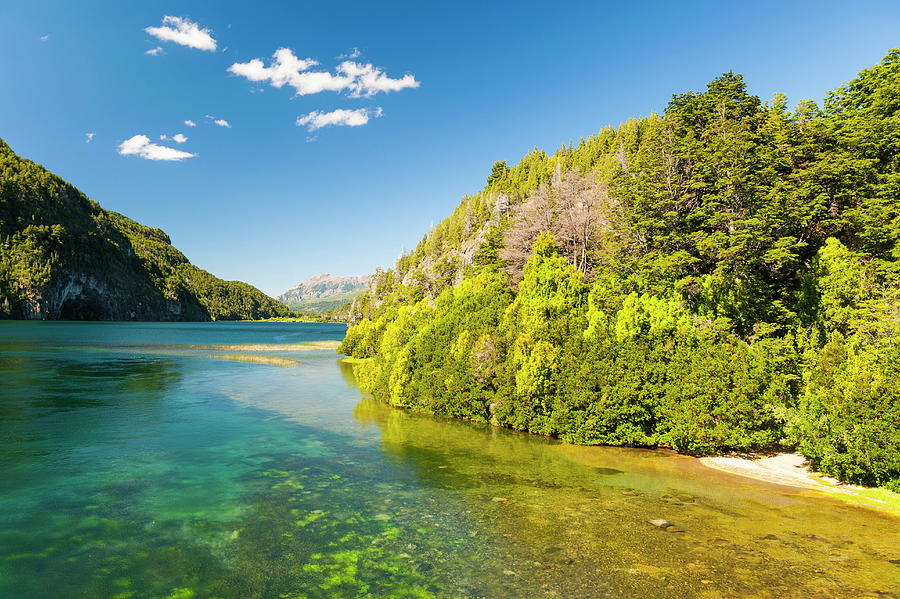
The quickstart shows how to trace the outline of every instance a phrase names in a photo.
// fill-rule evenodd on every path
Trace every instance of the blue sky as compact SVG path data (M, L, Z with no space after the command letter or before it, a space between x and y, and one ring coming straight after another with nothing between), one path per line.
M765 99L780 91L794 101L817 99L900 44L900 2L756 2L523 2L107 2L85 1L4 2L0 7L0 135L17 152L55 171L105 207L166 231L192 262L223 278L248 281L273 295L316 273L362 274L392 263L403 248L412 248L429 226L449 214L462 195L480 189L495 159L515 162L534 146L549 150L625 119L662 110L673 93L702 89L709 80L728 69L745 74L751 91ZM318 65L283 63L273 70L272 54L285 47L295 59L313 59ZM148 34L147 28L179 29L184 35ZM177 151L195 155L178 160L152 160L147 157L178 157ZM188 138L182 144L170 138L178 133Z

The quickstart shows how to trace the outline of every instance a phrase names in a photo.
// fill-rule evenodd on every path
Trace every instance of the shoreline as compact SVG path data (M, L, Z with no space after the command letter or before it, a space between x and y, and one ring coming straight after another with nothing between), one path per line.
M865 507L887 513L900 518L900 494L881 487L865 487L842 482L835 478L811 470L807 459L798 452L790 452L747 454L726 454L715 456L692 457L674 452L678 455L695 460L703 467L769 484L780 485L827 496L856 507ZM338 363L353 365L370 362L374 358L355 358L347 355L338 357ZM605 447L601 445L590 445L572 444L560 441L562 445L574 447ZM632 449L663 450L667 448L631 447ZM399 410L417 412L414 408L399 406ZM453 417L440 416L452 420L461 420ZM518 431L530 435L534 433ZM500 426L507 430L515 430Z
M879 487L866 487L844 483L834 478L812 471L805 457L795 452L784 452L761 457L726 455L697 458L701 464L709 468L759 481L822 493L850 504L886 511L900 517L900 494Z
M845 493L854 492L844 487L863 488L843 484L835 479L825 479L832 485L842 485L833 487L827 484L816 474L812 472L808 466L808 461L801 454L793 452L783 452L763 457L728 455L699 457L699 461L707 467L757 480L795 487L818 489L826 488L834 492Z

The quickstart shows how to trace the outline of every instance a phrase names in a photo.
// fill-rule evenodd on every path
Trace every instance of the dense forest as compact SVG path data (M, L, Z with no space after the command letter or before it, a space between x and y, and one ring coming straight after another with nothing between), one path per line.
M482 191L468 197L390 270L375 272L366 293L352 304L352 325L340 350L349 355L359 382L376 397L397 406L555 436L574 443L669 447L692 454L794 447L810 459L814 468L847 481L900 490L900 91L900 50L892 50L882 61L828 95L821 104L804 100L791 110L783 94L766 103L748 93L742 76L727 72L710 83L705 92L674 95L663 113L625 122L548 155L535 149L514 166L496 162Z
M71 185L34 162L20 158L0 139L0 318L28 318L90 320L231 320L291 316L287 307L245 283L222 280L191 264L183 254L171 245L169 237L161 230L144 226L117 213L103 209Z

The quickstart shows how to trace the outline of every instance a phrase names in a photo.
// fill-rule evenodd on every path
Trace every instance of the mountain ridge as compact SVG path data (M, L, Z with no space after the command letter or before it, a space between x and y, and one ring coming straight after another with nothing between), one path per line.
M277 299L296 311L321 313L329 311L350 302L363 293L370 279L369 275L334 276L329 273L321 273L299 283L277 296Z

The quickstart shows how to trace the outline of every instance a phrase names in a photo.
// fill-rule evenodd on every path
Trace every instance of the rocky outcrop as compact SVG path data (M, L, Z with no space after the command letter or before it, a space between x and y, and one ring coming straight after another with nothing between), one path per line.
M76 272L62 274L43 291L43 295L36 304L36 309L30 314L23 314L23 318L57 320L178 321L210 321L210 316L197 299L189 296L179 300L166 299L155 288L139 285L128 286L101 276Z

